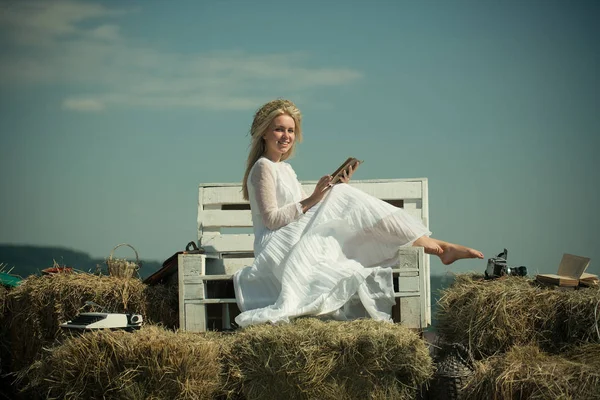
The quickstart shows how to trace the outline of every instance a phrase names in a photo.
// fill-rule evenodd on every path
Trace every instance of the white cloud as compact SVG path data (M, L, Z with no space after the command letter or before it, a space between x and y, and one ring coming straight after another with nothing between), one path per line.
M97 111L116 106L147 107L178 107L214 109L252 109L275 89L280 93L302 94L324 86L344 85L361 78L361 72L347 68L306 67L309 55L303 53L269 54L255 55L237 51L200 54L175 53L153 48L147 45L134 44L122 35L114 19L125 14L126 10L110 9L98 3L62 1L9 3L8 7L0 6L0 29L11 31L12 41L8 44L17 50L0 54L0 85L25 85L62 84L73 90L74 95L64 100L62 105L64 109L80 111ZM95 27L87 29L81 28L82 22L89 26L98 23Z
M91 37L101 40L115 41L120 39L119 34L119 26L115 25L110 25L102 25L90 31Z
M53 1L6 1L0 4L0 27L10 28L13 35L13 39L17 44L37 46L49 44L54 39L71 35L81 34L82 30L77 28L77 24L83 21L121 15L127 12L126 10L108 9L103 4L86 1L58 0Z
M101 100L92 98L66 98L62 104L62 108L67 110L88 112L93 111L100 111L104 110L105 106Z

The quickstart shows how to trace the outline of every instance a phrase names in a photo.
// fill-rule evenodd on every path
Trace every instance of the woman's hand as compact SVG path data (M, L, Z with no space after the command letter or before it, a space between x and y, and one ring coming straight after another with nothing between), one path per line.
M332 179L333 178L329 175L324 176L318 181L313 193L307 198L301 201L300 203L302 206L302 211L305 213L312 207L323 199L331 185L330 184Z
M327 175L325 176L324 176L318 181L313 193L311 196L312 197L318 202L324 197L327 191L331 186L331 184L332 176L328 175Z
M355 164L349 166L347 170L344 170L341 176L340 177L340 181L343 183L349 183L350 180L355 170L358 165L358 162L353 163Z

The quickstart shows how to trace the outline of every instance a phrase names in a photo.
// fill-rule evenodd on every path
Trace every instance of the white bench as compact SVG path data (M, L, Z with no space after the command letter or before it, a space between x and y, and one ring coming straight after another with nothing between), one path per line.
M199 185L198 222L198 236L199 244L207 254L180 254L178 261L179 308L181 330L196 331L231 329L233 319L239 313L233 291L232 274L253 262L253 243L252 224L249 203L242 198L241 184L213 183ZM393 269L396 303L392 310L393 320L412 328L423 329L431 324L429 258L420 247L399 248L397 264ZM426 178L413 179L361 180L352 181L351 185L367 193L405 210L421 220L428 226L428 191ZM305 193L312 193L317 182L302 182Z

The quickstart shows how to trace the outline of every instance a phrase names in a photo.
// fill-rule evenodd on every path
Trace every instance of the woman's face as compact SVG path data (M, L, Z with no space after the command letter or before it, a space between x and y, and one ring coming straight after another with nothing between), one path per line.
M274 161L279 161L282 155L291 150L295 140L295 122L293 118L286 113L275 118L267 130L263 135L265 142L265 155L270 159Z

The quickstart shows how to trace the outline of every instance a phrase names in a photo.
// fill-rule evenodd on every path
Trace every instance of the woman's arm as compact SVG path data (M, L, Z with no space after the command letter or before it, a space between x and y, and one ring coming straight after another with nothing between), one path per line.
M303 214L301 203L291 203L278 208L276 192L276 180L272 165L267 162L262 162L259 160L251 172L249 179L250 183L253 187L257 205L264 224L268 229L274 230L282 227L298 219Z
M251 184L254 190L257 205L264 224L268 229L274 230L282 227L296 220L309 209L322 200L328 189L331 176L325 176L320 179L313 193L303 200L298 203L291 203L278 208L276 192L276 181L273 167L270 163L258 161L252 171L249 178Z

